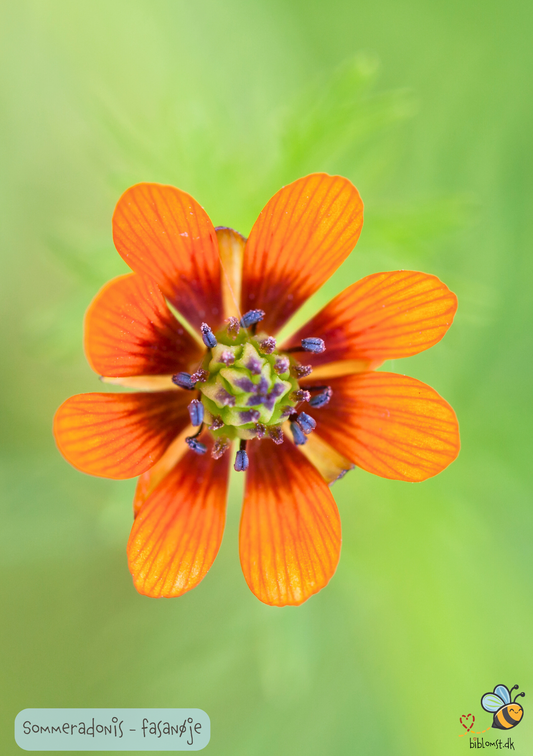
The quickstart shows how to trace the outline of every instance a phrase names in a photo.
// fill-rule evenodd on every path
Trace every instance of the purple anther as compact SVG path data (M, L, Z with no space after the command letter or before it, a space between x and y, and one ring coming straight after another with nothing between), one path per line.
M313 431L316 427L316 421L310 416L307 413L303 412L298 415L297 422L302 431L307 435Z
M213 420L212 424L208 426L209 430L214 431L219 429L223 427L224 423L221 417L217 416L213 418Z
M260 351L266 354L271 354L275 350L276 346L276 340L272 337L268 337L259 342Z
M200 328L202 337L204 343L207 348L213 348L217 346L217 341L211 329L208 324L202 323Z
M239 416L242 423L258 422L260 415L260 411L253 409L249 410L239 412Z
M182 388L189 390L194 390L194 382L191 375L185 372L181 372L172 376L172 382L176 385Z
M281 412L280 419L284 419L290 416L294 411L294 407L290 406L291 405L287 405L283 407Z
M204 444L200 442L194 437L188 437L184 440L187 443L191 450L198 454L202 455L206 453L207 448Z
M194 426L199 426L202 424L204 416L204 407L201 401L195 399L190 402L188 407L191 423Z
M265 313L262 309L255 309L249 311L243 315L240 321L240 325L244 328L247 328L252 325L256 324L264 319Z
M228 366L232 365L235 361L235 356L232 351L227 350L229 351L224 350L226 351L223 351L219 359L219 361L223 363L227 366Z
M262 365L261 361L256 357L252 356L248 361L245 366L249 370L252 375L258 375L261 373Z
M257 386L248 378L244 376L235 380L234 381L234 385L238 388L247 393L255 392Z
M279 357L276 361L274 365L274 370L277 374L281 375L288 372L290 367L290 360L286 357Z
M274 443L278 445L282 444L284 439L283 432L280 426L267 426L267 432L269 437Z
M230 446L230 440L226 437L223 436L216 438L212 450L211 455L216 461L223 456Z
M292 392L291 399L296 402L309 402L311 395L309 391L302 389Z
M266 427L264 424L260 423L256 423L255 427L256 437L259 439L263 439L266 433Z
M301 365L295 365L291 368L291 372L296 378L300 379L306 377L311 374L312 370L312 366L308 365L307 366Z
M246 450L242 449L239 449L236 454L234 466L235 471L239 472L247 470L249 465L249 459Z
M196 372L191 375L191 380L193 383L202 382L206 382L209 376L209 372L201 368L199 368Z
M301 344L303 350L308 352L317 353L315 354L323 353L326 349L325 343L323 339L312 337L302 339Z
M304 445L307 441L306 437L297 423L293 422L290 426L294 441L295 445Z
M308 403L315 408L321 408L327 405L332 397L332 390L330 387L326 387L324 390L317 394L312 396Z
M240 329L240 324L238 318L231 316L227 321L228 325L227 326L227 331L228 335L233 339L235 339L239 333Z
M221 387L217 392L215 399L216 401L224 406L235 406L235 397L231 395L228 391Z

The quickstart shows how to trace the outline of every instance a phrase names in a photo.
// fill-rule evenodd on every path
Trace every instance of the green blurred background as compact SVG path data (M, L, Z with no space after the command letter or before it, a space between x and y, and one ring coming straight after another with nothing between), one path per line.
M512 733L517 754L533 753L532 577L531 436L532 183L531 10L527 3L465 0L286 1L24 0L3 5L1 24L2 94L1 251L2 573L2 754L14 754L13 719L25 707L200 707L208 713L213 727L209 753L225 756L316 754L450 755L470 750L458 717L473 711L480 730L492 721L479 705L480 696L499 682L526 690L524 721ZM224 542L212 571L198 588L178 600L150 600L134 592L125 559L134 483L88 478L70 467L56 451L50 430L54 410L68 395L102 388L82 356L82 322L84 310L102 283L126 269L111 244L111 214L121 192L136 181L170 182L193 194L217 225L231 225L247 235L261 207L281 185L318 169L346 175L358 186L366 205L365 226L356 251L306 309L315 310L347 284L371 272L409 267L438 275L459 295L459 313L446 339L427 353L385 367L429 382L455 407L462 427L460 459L438 477L419 485L387 481L357 470L333 486L344 526L340 567L328 587L300 608L275 609L263 605L248 591L239 567L237 537L242 480L233 483Z

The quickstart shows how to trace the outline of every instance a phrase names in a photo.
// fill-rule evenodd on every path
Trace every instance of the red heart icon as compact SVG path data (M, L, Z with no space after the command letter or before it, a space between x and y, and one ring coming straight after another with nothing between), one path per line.
M460 721L461 725L465 728L467 732L471 731L475 721L475 717L473 714L469 713L468 715L463 715L460 717ZM468 726L463 722L463 718L468 724ZM470 718L473 718L472 719L471 723L469 723Z

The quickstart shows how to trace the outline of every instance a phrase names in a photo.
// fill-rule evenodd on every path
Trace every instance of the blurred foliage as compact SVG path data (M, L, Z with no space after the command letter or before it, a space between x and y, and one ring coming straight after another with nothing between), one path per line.
M17 753L11 732L15 713L28 706L199 706L212 717L212 754L445 755L465 752L458 716L472 710L484 728L491 720L479 707L480 695L500 682L533 692L531 581L531 320L532 107L529 92L531 8L524 3L391 1L355 5L347 0L243 3L103 0L26 0L1 6L0 69L3 221L0 225L0 310L4 367L0 377L3 601L2 753ZM284 184L319 169L350 177L365 201L365 227L356 251L296 318L303 319L351 281L378 270L415 267L438 275L458 294L460 306L453 328L435 349L385 366L431 383L456 409L462 428L462 452L456 464L436 478L416 486L381 480L356 470L334 486L343 524L342 562L329 587L298 609L264 607L248 591L239 568L237 538L242 479L232 481L225 539L212 571L196 590L176 601L152 601L134 593L125 558L134 483L93 479L70 468L56 452L50 430L54 409L70 394L101 389L82 353L83 313L103 282L126 270L111 241L110 219L120 193L137 181L169 182L193 194L217 225L231 225L246 234L268 198ZM532 752L533 736L525 697L526 718L512 733L518 755Z

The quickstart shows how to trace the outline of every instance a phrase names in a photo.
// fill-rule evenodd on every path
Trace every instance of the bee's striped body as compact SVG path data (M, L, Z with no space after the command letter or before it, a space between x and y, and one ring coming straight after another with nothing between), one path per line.
M510 703L499 709L494 715L492 727L500 729L509 729L515 727L520 721L523 715L523 707L516 703Z

